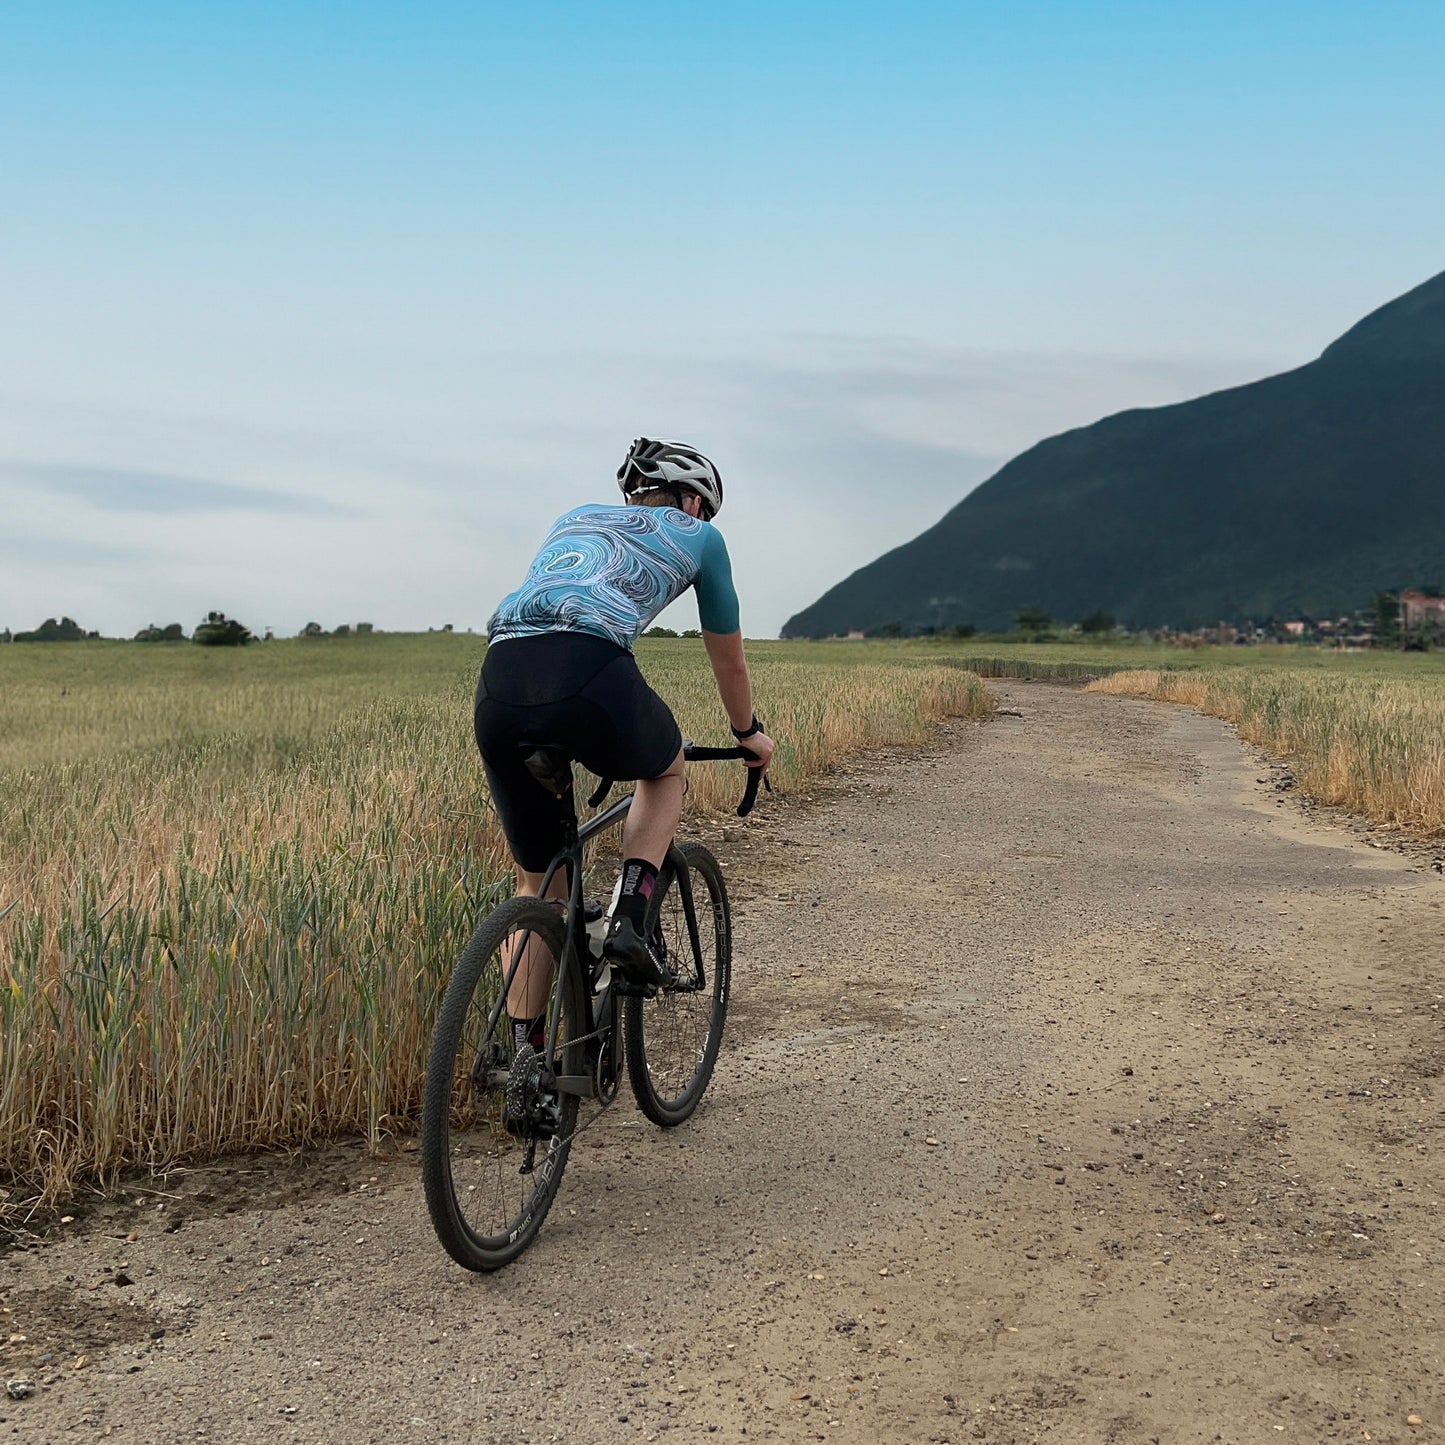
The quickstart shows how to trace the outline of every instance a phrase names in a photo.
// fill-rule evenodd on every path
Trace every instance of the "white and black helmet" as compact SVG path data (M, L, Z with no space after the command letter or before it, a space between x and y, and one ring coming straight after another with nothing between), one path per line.
M625 496L658 489L684 488L698 494L708 519L720 512L723 499L723 484L716 466L702 453L683 443L643 438L634 439L617 476L620 488Z

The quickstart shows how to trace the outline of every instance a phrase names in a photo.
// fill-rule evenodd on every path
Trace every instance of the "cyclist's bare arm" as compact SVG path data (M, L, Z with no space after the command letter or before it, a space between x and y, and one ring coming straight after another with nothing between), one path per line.
M741 632L718 634L704 630L702 635L723 704L734 731L744 731L751 725L754 715L750 677L745 658ZM775 744L765 732L758 732L744 740L744 745L756 755L757 760L748 766L766 768L771 761Z

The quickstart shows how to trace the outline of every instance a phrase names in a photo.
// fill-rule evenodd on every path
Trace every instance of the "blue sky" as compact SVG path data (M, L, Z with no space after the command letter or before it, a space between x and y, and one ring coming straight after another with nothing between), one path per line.
M21 0L0 21L0 627L65 612L109 633L223 610L288 633L308 621L481 627L557 511L580 496L607 496L621 451L635 433L682 435L713 451L729 483L728 533L750 633L766 636L831 582L928 525L1006 458L1045 435L1122 407L1171 401L1305 361L1366 311L1444 268L1445 6L1388 3L736 5L33 5Z

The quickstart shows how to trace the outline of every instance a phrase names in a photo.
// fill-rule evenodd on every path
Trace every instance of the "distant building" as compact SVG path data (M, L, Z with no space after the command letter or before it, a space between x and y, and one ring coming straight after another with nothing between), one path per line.
M1400 621L1406 631L1432 626L1445 629L1445 596L1433 595L1414 589L1406 589L1399 592Z

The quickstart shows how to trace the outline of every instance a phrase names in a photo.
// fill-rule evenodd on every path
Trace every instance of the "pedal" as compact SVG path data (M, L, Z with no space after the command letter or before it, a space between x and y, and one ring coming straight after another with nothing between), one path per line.
M620 997L636 997L644 999L651 999L657 996L659 989L657 985L635 981L624 975L620 969L613 969L613 986L615 994Z

